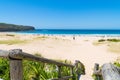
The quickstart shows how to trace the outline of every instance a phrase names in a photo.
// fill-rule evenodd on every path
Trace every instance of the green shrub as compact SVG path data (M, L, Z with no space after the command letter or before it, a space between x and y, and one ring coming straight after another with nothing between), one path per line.
M107 41L105 39L102 39L98 40L98 42L102 42Z
M115 63L114 61L114 65L117 65L115 66L120 67L120 63L116 61Z
M9 69L9 61L6 59L0 58L0 78L4 80L10 80L10 79L9 72L10 74Z
M116 42L120 42L120 39L107 39L107 41Z
M106 39L108 40L104 39L101 39L97 41L100 42L109 41L112 42L120 42L120 39Z
M23 73L24 77L23 75L23 80L46 80L56 78L58 77L58 68L57 66L53 64L49 64L45 63L32 61L24 60L23 61ZM4 80L10 80L10 76L9 73L10 75L9 68L9 60L0 58L0 78ZM69 76L70 74L70 68L66 67L61 67L61 72L62 70L61 74L62 72L62 76ZM66 61L61 61L65 63L70 63L70 61L64 60ZM37 54L37 56L41 57L42 56Z

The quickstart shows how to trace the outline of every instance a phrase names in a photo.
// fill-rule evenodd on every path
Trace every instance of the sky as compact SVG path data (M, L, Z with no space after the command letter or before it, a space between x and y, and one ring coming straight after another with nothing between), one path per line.
M0 22L15 24L26 25L34 26L37 29L120 29L120 0L0 0Z

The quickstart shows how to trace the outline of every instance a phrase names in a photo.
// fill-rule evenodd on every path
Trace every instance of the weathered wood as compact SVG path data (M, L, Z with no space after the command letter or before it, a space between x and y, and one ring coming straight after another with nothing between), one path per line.
M93 75L94 74L96 77L95 76L96 80L102 80L101 69L99 68L99 64L95 63Z
M11 80L23 80L23 73L22 60L20 60L10 59L10 76Z
M103 80L120 80L120 73L119 69L112 64L110 63L106 63L108 64L104 64L102 67L102 72Z
M22 59L16 59L11 57L9 57L10 61L10 76L11 80L23 80L23 72ZM15 54L13 55L17 54L22 53L22 50L14 50L16 51L12 50L9 52L9 55L10 56L10 54Z
M0 57L7 58L8 58L9 52L10 51L0 50Z
M101 75L101 71L99 67L99 64L95 63L94 67L94 71L93 74L97 75Z
M74 70L76 75L77 73L77 80L79 80L81 76L81 75L85 75L85 67L83 63L78 60L76 60L74 66Z
M61 62L59 62L52 60L40 57L29 54L24 52L20 53L18 52L22 50L20 49L12 49L14 50L10 50L10 52L9 56L12 58L19 59L30 60L42 62L46 63L55 64L59 66L63 66L74 67L74 66L70 64L66 64Z
M74 75L74 69L72 67L71 69L71 75L73 75ZM72 80L75 80L74 76L72 78Z
M54 64L58 66L58 75L59 73L58 79L51 79L54 80L67 80L71 78L73 78L73 71L74 65L64 63L55 61L53 60L48 59L36 56L23 52L22 51L21 49L13 49L9 51L6 51L0 50L0 57L3 57L11 59L10 60L10 76L11 80L23 80L23 71L22 60L29 60L41 62L46 63ZM62 66L70 67L72 70L72 76L66 76L62 77L61 70L61 66Z
M58 66L58 78L61 78L62 77L61 72L61 66Z

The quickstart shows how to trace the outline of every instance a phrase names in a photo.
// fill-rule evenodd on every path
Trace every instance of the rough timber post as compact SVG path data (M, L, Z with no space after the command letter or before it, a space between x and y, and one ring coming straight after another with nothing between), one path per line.
M61 72L61 66L58 66L58 78L61 78L62 77Z
M22 59L16 59L12 57L10 57L10 79L13 80L23 80L23 70L22 63ZM22 50L18 49L13 49L15 50L10 50L9 57L12 53L12 55L15 55L19 53L22 53Z
M71 73L73 76L72 75L72 80L75 80L74 74L74 70L75 69L71 68Z
M92 73L96 76L96 80L102 80L101 71L99 68L99 64L95 63L94 68L94 72Z

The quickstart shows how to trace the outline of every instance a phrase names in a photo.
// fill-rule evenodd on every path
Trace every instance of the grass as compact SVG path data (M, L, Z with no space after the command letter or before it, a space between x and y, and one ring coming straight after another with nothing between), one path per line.
M106 40L104 39L100 39L97 41L93 42L93 45L97 46L103 44L107 43L106 42Z
M117 61L115 61L114 64L115 65L118 67L120 67L120 63Z
M120 39L107 39L107 41L114 42L120 42Z
M28 41L24 40L14 39L16 40L0 40L0 44L5 44L10 45L17 44L26 43Z
M40 36L33 39L40 39L44 40L48 38L47 36Z
M104 45L102 44L107 45L107 50L114 53L120 53L120 39L99 39L98 41L94 42L93 41L93 45L97 46L100 45Z
M101 39L97 41L100 42L106 42L104 41L113 42L120 42L120 39Z
M8 59L6 59L0 58L0 78L4 80L10 80L9 77L10 79L9 72L9 63Z
M103 80L102 76L97 76L93 74L92 77L94 80Z
M94 44L93 45L97 46L100 45L107 43L105 41L99 42L100 41L96 41L92 43Z
M23 61L23 71L24 69L23 73L24 77L23 75L23 80L49 80L55 78L59 77L58 76L58 68L57 66L53 64L49 64L45 63L32 61L24 60ZM9 69L9 60L0 58L0 78L4 80L10 80L10 79L9 72L10 74ZM70 75L70 68L65 67L61 67L62 73L63 75L61 76L66 76ZM64 60L66 61L61 60L61 62L68 63L70 63L70 61ZM41 55L37 54L35 55L41 57L42 57Z
M92 44L95 44L93 45L105 44L111 42L111 43L114 42L120 42L120 39L100 39Z
M120 53L120 41L119 43L117 42L118 43L111 42L113 43L109 43L108 46L108 51L116 53Z
M12 34L6 34L6 36L14 37L16 35Z
M107 41L105 39L102 39L98 40L98 42L102 42Z

